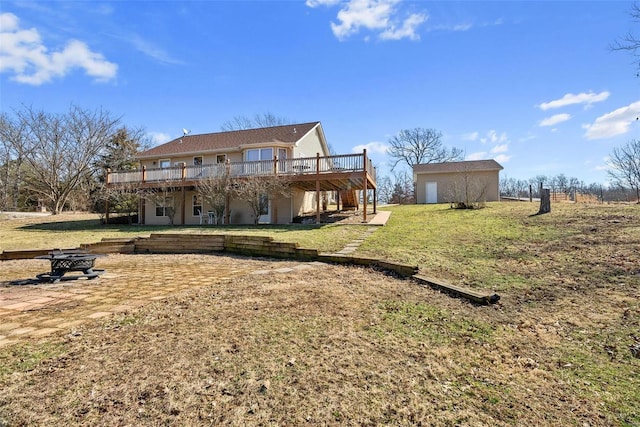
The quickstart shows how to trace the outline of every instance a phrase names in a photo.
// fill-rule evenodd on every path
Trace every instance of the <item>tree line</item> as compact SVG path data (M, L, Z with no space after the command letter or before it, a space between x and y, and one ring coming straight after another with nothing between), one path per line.
M0 116L0 210L31 210L44 207L55 215L65 210L94 210L96 204L103 196L106 168L129 169L135 167L135 154L147 146L143 130L122 125L121 119L101 109L93 111L71 105L65 113L49 113L29 107L13 110L13 114L3 112Z
M0 114L0 210L32 210L43 207L55 214L68 210L101 211L107 200L113 212L132 213L137 211L140 195L154 201L159 197L157 192L142 195L142 190L129 188L116 190L106 188L105 175L107 168L114 170L131 170L137 168L136 154L150 146L143 129L124 126L120 119L101 109L93 111L71 105L67 112L58 114L49 113L28 107ZM500 182L500 194L509 197L536 197L540 182L555 193L591 195L601 201L640 200L640 141L633 140L622 146L614 149L610 157L610 184L606 186L598 183L587 184L577 178L563 175L547 176L541 175L525 180L504 177ZM434 129L416 128L401 131L389 140L389 154L393 166L391 175L378 177L378 198L381 203L415 204L415 190L412 174L405 169L394 169L399 165L411 167L416 164L462 160L462 150L443 147L440 132ZM200 189L200 194L219 210L221 198L226 198L230 195L247 201L254 211L255 221L264 208L263 193L286 193L286 185L272 183L265 188L263 183L252 183L251 191L216 182ZM266 113L252 120L237 118L223 126L227 130L245 128L249 125L279 124L284 121ZM167 203L166 193L158 203Z

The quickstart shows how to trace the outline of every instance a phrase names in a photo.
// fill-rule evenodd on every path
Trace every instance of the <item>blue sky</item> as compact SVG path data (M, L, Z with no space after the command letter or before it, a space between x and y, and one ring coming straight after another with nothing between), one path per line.
M121 118L124 124L144 128L157 144L180 136L184 127L195 134L219 131L222 124L236 116L269 112L296 122L321 121L329 142L338 154L361 151L365 146L381 171L387 171L386 142L400 130L417 127L441 130L444 144L464 149L467 159L494 158L505 167L502 176L526 179L541 174L574 176L586 182L606 182L607 157L613 148L640 137L640 79L630 53L611 51L610 46L629 31L639 36L640 23L634 23L629 14L632 1L497 1L439 2L390 0L224 1L73 1L2 1L0 8L0 102L3 113L25 105L51 112L65 112L71 103L87 109L102 108Z

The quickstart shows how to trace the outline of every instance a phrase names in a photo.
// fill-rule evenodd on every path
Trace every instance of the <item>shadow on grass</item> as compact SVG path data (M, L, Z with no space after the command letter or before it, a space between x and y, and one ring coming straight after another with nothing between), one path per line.
M92 219L85 219L83 220L67 221L45 222L25 225L19 228L25 230L36 230L54 232L81 231L111 231L132 233L169 232L179 232L183 230L194 230L237 233L240 232L258 232L263 231L271 233L318 229L326 226L330 224L303 224L269 225L265 224L253 225L156 225L101 224L100 220Z

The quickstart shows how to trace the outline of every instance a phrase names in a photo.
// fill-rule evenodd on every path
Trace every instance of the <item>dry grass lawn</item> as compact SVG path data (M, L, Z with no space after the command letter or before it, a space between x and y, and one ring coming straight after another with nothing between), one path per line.
M245 276L183 292L171 298L42 340L0 348L0 425L312 425L559 426L640 426L640 358L634 357L633 346L640 346L640 209L636 206L609 208L560 207L546 217L528 218L520 208L493 206L492 211L451 214L481 219L489 235L495 223L481 218L492 213L510 234L493 244L471 235L459 251L436 249L430 258L411 247L421 234L389 249L389 257L403 258L402 250L425 257L420 266L433 263L440 277L474 279L500 291L501 303L491 306L478 306L368 268L331 266L289 273ZM384 233L402 233L399 225L390 224L373 235L362 250L375 252ZM391 217L426 215L423 207L400 207ZM454 233L455 224L436 224L441 234Z

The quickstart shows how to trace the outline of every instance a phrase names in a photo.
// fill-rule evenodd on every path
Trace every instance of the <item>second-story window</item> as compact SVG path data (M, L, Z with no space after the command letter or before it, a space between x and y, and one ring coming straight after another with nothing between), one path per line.
M246 151L246 160L248 161L273 160L273 148L263 148L261 149L251 149Z

